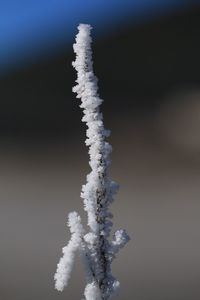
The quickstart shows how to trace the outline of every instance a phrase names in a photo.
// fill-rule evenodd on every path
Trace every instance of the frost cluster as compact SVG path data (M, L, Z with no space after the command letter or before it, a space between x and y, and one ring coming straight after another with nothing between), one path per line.
M77 72L77 84L73 89L77 96L81 101L80 107L83 109L83 116L82 120L87 126L86 137L87 135L86 144L89 148L89 164L91 168L91 172L87 175L87 182L82 188L81 196L83 200L85 210L87 214L89 231L85 232L81 224L80 216L75 212L69 214L68 226L70 227L71 234L71 238L67 246L63 248L63 256L58 263L56 273L54 277L56 289L60 291L68 284L74 260L75 253L78 249L85 264L87 284L84 293L85 300L109 300L119 288L119 283L113 276L111 272L111 264L116 254L128 241L129 237L124 230L117 230L111 240L110 235L112 227L112 215L109 208L119 187L117 183L111 180L109 176L109 169L111 162L110 157L112 150L112 146L105 140L111 133L104 128L103 117L99 108L103 100L99 98L97 80L93 72L93 66L91 44L92 40L90 34L92 27L87 24L80 24L78 27L79 31L76 37L76 42L73 46L76 55L76 59L72 64Z

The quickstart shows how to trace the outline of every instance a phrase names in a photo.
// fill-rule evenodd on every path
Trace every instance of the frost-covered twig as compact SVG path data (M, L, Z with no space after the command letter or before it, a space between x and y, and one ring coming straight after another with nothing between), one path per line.
M74 262L75 253L77 249L81 246L82 239L84 231L81 223L81 219L76 212L71 212L68 217L68 225L70 229L71 234L71 238L67 246L66 246L62 249L63 251L63 256L60 260L57 266L57 271L54 278L55 278L56 284L55 282L55 287L58 291L62 291L67 284L70 277Z
M85 263L87 279L87 283L84 294L86 300L106 300L110 299L119 287L119 282L112 276L111 269L111 264L117 253L128 241L129 237L124 230L117 230L112 240L109 239L112 226L112 215L109 208L119 187L118 184L111 180L109 176L110 158L112 147L106 140L110 132L104 128L102 115L99 108L103 100L99 98L98 92L97 79L93 72L93 68L90 31L92 27L87 24L80 24L78 28L79 29L74 46L74 51L76 54L76 60L72 63L77 72L77 85L73 88L73 92L77 93L77 98L81 99L80 106L83 110L84 115L82 121L87 123L87 134L86 144L89 148L89 151L91 172L87 176L87 182L82 188L81 197L83 198L84 208L87 213L88 219L89 232L85 233L81 224L81 220L77 213L71 213L69 216L69 225L71 229L72 237L67 246L63 248L63 255L57 267L57 271L55 275L55 288L62 291L68 281L73 264L75 252L78 248Z

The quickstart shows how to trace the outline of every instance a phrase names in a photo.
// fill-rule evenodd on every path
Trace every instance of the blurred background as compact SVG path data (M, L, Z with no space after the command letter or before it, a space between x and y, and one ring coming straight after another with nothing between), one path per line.
M78 210L85 220L80 193L81 187L89 170L87 149L84 144L85 136L85 124L81 123L82 112L79 107L79 102L71 92L77 75L70 64L74 58L72 47L78 23L90 23L93 27L94 68L99 80L100 95L105 100L102 106L106 128L111 129L112 134L109 140L113 147L112 177L120 184L121 188L112 207L115 228L126 228L132 239L119 255L113 266L113 272L121 283L121 290L115 299L160 300L195 300L200 299L200 122L200 5L199 1L167 0L79 1L45 0L26 1L0 0L0 233L1 239L0 300L47 300L80 299L85 285L82 266L78 257L69 287L61 294L54 290L53 278L62 247L67 243L69 232L66 226L66 215L73 210Z

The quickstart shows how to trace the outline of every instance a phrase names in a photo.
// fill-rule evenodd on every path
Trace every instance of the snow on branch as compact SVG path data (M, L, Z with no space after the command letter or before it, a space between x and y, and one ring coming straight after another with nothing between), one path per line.
M54 278L56 282L55 287L58 291L62 291L67 284L70 277L74 262L75 253L78 248L80 247L82 238L84 232L83 228L81 224L81 219L79 215L75 212L71 212L68 217L68 225L70 229L71 235L72 233L71 239L68 244L68 245L63 248L63 256L60 260L57 266L57 270L55 275Z
M86 123L87 127L86 136L86 144L89 148L89 164L91 168L91 172L87 175L87 183L83 185L81 194L88 219L89 232L84 233L80 218L76 212L70 214L68 223L72 236L67 246L63 248L63 256L58 264L55 276L55 286L57 290L62 291L67 284L72 270L74 260L75 252L79 250L83 259L86 271L86 277L87 283L84 294L85 300L107 300L112 297L119 287L119 283L113 276L111 270L111 264L117 253L129 241L129 237L124 230L120 229L114 235L113 239L110 242L110 234L112 227L112 214L109 209L110 204L114 201L114 197L119 187L117 183L110 179L109 172L111 161L110 157L112 151L112 147L105 139L110 135L110 131L104 128L102 113L100 111L100 106L103 101L99 96L98 92L97 79L93 72L93 66L91 44L92 41L90 33L92 28L89 24L80 24L78 27L79 31L76 37L76 42L73 46L76 58L72 65L76 69L77 73L76 85L73 90L81 101L80 106L83 110L83 116L82 121Z

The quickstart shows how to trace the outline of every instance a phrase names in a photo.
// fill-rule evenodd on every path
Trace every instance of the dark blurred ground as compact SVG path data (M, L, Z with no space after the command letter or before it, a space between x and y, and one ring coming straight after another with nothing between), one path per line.
M200 91L199 78L200 62L199 58L200 48L200 10L196 8L187 11L165 15L152 21L136 27L131 25L121 26L113 33L93 42L95 72L99 79L100 93L105 102L102 107L106 126L112 130L111 142L114 148L113 157L112 175L122 186L113 209L116 227L126 227L132 239L128 246L122 251L114 265L114 272L121 282L121 292L115 299L160 300L196 300L200 298L200 240L199 227L200 203L199 199L200 191ZM82 269L78 261L69 288L62 295L53 290L53 274L63 246L67 241L69 235L65 225L67 212L77 209L83 216L81 200L79 198L80 189L89 170L87 163L87 151L84 145L85 127L80 121L82 114L71 91L76 75L70 64L74 56L71 49L66 49L66 54L25 68L0 78L0 196L1 200L0 221L1 245L1 269L0 298L4 300L47 299L79 299L84 285Z

